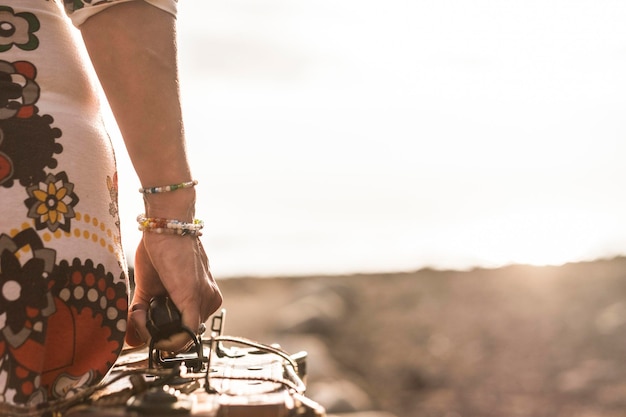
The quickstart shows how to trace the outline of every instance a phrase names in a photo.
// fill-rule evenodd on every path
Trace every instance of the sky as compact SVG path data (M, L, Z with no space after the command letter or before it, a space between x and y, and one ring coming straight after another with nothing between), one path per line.
M179 2L179 35L183 105L191 164L199 182L198 216L206 221L204 240L216 277L291 275L403 271L427 267L460 269L498 266L510 263L553 264L626 254L626 118L626 4L618 1L400 0L231 0ZM140 237L132 220L141 209L137 183L129 180L120 185L123 235L129 254ZM121 175L134 178L128 163L118 151Z

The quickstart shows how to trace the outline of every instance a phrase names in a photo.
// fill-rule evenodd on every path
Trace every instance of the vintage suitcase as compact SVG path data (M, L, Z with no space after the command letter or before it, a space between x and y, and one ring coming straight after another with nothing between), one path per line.
M154 348L153 344L146 348L125 350L110 373L101 384L87 391L77 392L73 397L45 408L19 409L0 405L0 416L91 417L194 416L217 417L325 417L324 408L305 396L306 364L306 351L290 355L274 345L266 345L243 338L224 336L225 309L212 317L210 337L194 336L195 347L188 353L171 356ZM151 329L152 335L158 334L159 329Z

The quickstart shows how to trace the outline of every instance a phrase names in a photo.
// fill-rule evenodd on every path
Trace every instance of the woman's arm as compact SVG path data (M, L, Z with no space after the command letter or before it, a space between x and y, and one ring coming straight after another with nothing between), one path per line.
M89 18L80 28L90 56L122 134L132 162L143 186L156 186L192 180L186 154L179 91L177 61L175 17L142 1L132 1L111 7Z
M148 187L181 183L192 179L187 157L181 110L178 79L175 17L143 1L131 1L111 7L89 18L80 28L91 59L120 129L130 157L142 185ZM145 324L145 308L151 297L167 292L180 310L185 324L194 329L221 305L221 296L209 271L206 257L198 239L190 236L173 236L145 232L135 259L136 291L132 302L130 328L127 338L129 343L136 344L147 339ZM146 215L190 222L195 214L195 189L190 188L171 192L145 195ZM166 348L181 344L180 340Z

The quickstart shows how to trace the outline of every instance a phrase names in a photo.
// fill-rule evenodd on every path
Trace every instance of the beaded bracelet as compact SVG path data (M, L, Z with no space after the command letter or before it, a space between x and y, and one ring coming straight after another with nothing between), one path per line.
M191 188L198 184L198 180L192 180L192 181L169 185L163 186L152 187L140 188L139 191L140 193L147 194L161 193L174 191L178 189Z
M138 230L143 231L152 232L156 233L175 234L182 236L190 235L191 236L202 236L201 230L204 226L204 221L195 218L192 223L182 222L183 221L161 218L154 218L146 217L145 214L141 214L136 218L139 225Z

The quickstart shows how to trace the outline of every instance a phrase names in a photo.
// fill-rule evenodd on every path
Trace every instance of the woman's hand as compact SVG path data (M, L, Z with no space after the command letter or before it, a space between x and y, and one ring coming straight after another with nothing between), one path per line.
M135 289L131 305L129 323L126 339L128 344L137 345L147 342L150 336L146 327L147 310L150 301L154 296L167 294L180 311L184 325L194 332L220 307L222 300L221 294L210 272L207 257L199 239L195 237L159 234L146 232L138 246L135 259ZM186 333L180 333L156 344L159 349L171 351L182 351L191 341Z
M150 336L146 327L147 308L151 299L159 295L168 295L180 311L184 325L194 332L219 308L222 302L222 296L209 269L208 258L198 237L163 234L146 231L138 246L135 257L135 289L131 304L129 322L126 339L127 343L134 346L147 342ZM194 210L187 210L177 207L188 195L192 196L184 206L193 208L193 190L181 190L175 192L147 197L147 211L151 217L177 218L172 215L176 212L192 213ZM158 343L157 348L176 352L184 349L190 340L186 333L180 333ZM182 220L191 221L191 215L186 213Z

